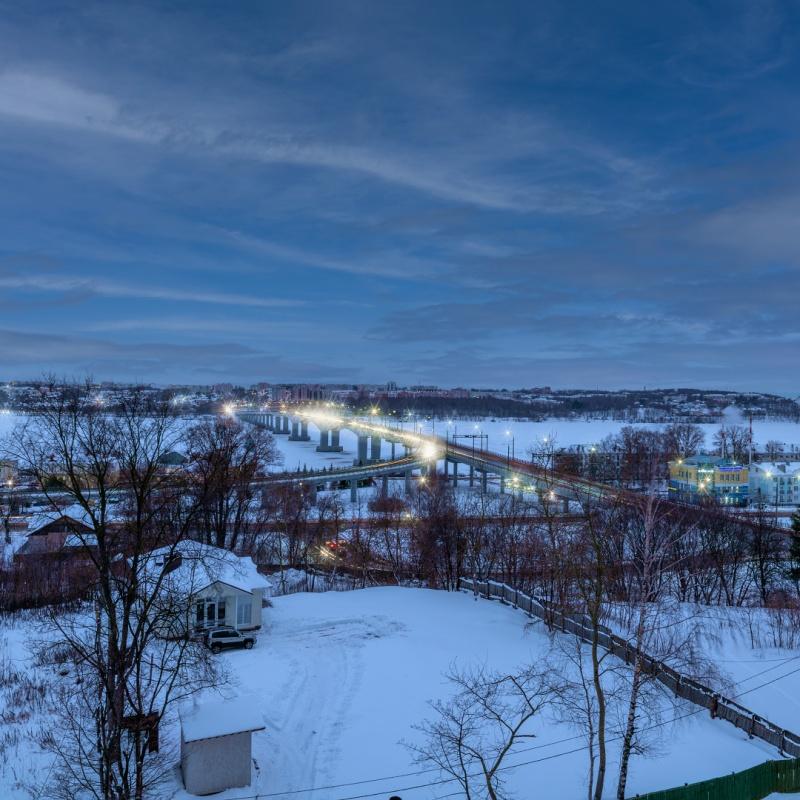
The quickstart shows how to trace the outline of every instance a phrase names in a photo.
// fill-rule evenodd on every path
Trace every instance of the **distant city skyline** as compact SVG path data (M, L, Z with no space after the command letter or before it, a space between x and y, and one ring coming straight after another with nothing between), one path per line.
M445 387L661 388L692 387L800 395L800 253L798 8L787 3L529 3L198 2L186 4L3 3L0 36L0 377L32 380L45 374L164 385L267 382L436 384Z

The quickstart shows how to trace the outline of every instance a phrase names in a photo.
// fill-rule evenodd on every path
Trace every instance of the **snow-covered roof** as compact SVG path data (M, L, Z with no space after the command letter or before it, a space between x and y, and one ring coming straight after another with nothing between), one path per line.
M232 699L206 702L181 712L181 722L184 741L189 742L247 732L262 730L266 727L261 714L258 710L260 704L256 698L241 696Z
M788 475L792 474L800 469L800 462L796 461L778 461L776 462L759 462L752 465L753 471L760 471L766 473L770 473L773 475Z
M227 550L192 540L186 540L171 546L162 547L151 552L147 563L160 571L166 566L168 561L180 558L180 562L166 576L165 584L170 588L190 593L195 593L216 582L220 582L237 589L248 592L258 589L268 590L272 588L271 582L258 572L256 565L250 557L237 555Z
M91 519L83 507L78 504L73 504L62 509L49 509L40 511L33 514L27 519L27 529L29 533L39 530L44 527L65 517L77 523L90 527L92 527L92 523Z

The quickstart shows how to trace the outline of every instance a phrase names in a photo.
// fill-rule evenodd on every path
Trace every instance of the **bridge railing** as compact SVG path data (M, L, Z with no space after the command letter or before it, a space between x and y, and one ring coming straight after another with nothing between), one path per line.
M390 474L395 471L412 469L421 466L422 462L413 456L392 461L383 461L370 464L349 466L341 469L325 470L302 470L295 472L272 473L259 479L259 483L282 483L299 481L305 479L315 479L321 481L332 481L363 476L372 476L384 474Z

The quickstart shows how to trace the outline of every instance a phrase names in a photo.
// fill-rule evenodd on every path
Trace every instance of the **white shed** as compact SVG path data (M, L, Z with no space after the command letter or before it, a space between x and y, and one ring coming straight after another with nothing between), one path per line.
M209 702L197 705L181 714L181 767L184 784L187 791L196 795L208 795L231 788L250 786L252 757L251 736L253 732L266 729L262 717L258 710L258 702L252 698L240 698Z

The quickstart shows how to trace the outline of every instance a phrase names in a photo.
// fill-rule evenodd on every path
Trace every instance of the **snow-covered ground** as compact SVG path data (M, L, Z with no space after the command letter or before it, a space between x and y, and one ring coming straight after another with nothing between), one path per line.
M396 792L406 800L433 800L455 791L453 784L424 785L439 778L436 772L421 773L401 741L419 741L413 726L432 715L428 701L447 698L452 690L443 675L452 666L484 665L491 670L513 670L527 664L543 664L552 656L553 644L539 623L510 608L465 594L407 588L389 587L344 592L302 593L272 599L273 607L263 610L264 626L255 649L222 654L233 680L223 691L224 697L248 696L267 728L253 736L253 787L221 793L220 800L231 800L259 793L308 800L332 800L357 796L384 798ZM628 794L680 785L752 766L777 755L774 750L728 725L684 704L675 710L665 707L666 717L690 715L655 730L652 754L632 760ZM508 762L519 766L508 771L509 786L525 798L534 784L547 798L573 800L584 796L585 752L577 730L546 712L531 729L537 737L522 744ZM785 675L800 662L787 662L791 651L752 651L747 636L719 638L717 657L743 687ZM47 772L48 760L24 735L0 757L0 797L19 800L27 796L21 782ZM800 674L774 682L770 691L741 698L744 703L797 729ZM0 621L3 656L35 677L42 671L31 670L25 639L36 632L34 622ZM176 770L173 784L164 788L162 796L188 800ZM33 731L48 720L35 710L20 730ZM177 742L178 728L173 723L162 730L162 740ZM606 795L613 796L615 779L613 763ZM611 759L619 757L616 742L611 743Z
M546 445L553 445L558 448L579 445L597 445L607 436L632 423L609 419L569 419L553 418L539 422L497 418L481 418L477 419L453 419L419 420L415 422L389 423L405 429L435 434L442 437L457 435L488 434L488 448L500 452L506 452L507 447L513 442L516 455L525 457L529 448L540 449ZM753 420L753 437L756 450L771 440L783 442L788 453L793 447L800 451L800 424L791 421L773 420ZM720 424L705 423L698 426L704 431L706 437L705 448L712 449L714 434L719 430ZM749 425L747 421L734 413L725 418L725 424ZM655 423L641 423L634 426L652 430L662 430L667 425ZM458 443L470 446L470 440L461 438ZM476 447L481 445L476 439Z
M265 628L254 651L225 654L241 693L258 697L267 731L255 735L253 754L260 768L251 792L274 793L374 779L417 771L401 740L415 740L414 725L430 715L428 700L446 697L451 690L442 676L453 663L511 670L525 664L544 662L552 644L546 634L519 611L467 595L397 587L319 594L298 594L274 599L274 608L265 610ZM632 765L630 794L706 778L762 762L775 755L768 747L748 739L733 727L698 714L664 727L655 757L636 759ZM586 753L570 751L582 745L574 729L546 715L535 727L536 738L513 757L509 763L531 762L508 772L509 781L522 798L531 785L546 787L548 798L582 798ZM374 792L379 798L395 792L411 800L441 797L452 784L408 789L438 778L434 772L294 795L305 800L320 800ZM242 791L229 791L220 798L238 798Z
M708 634L701 638L707 656L713 660L728 683L726 692L744 706L775 723L800 734L800 637L784 628L783 635L793 647L773 647L777 635L776 612L759 609L716 607L687 607L690 616L696 619L700 616Z

